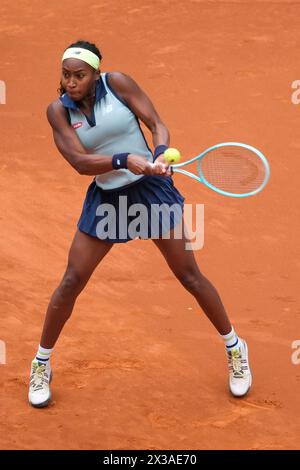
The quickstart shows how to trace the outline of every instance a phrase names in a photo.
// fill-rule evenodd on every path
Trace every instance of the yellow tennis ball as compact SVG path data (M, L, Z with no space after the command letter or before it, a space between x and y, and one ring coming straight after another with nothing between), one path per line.
M173 163L171 164L177 163L180 161L181 155L179 151L177 149L173 148L168 148L164 153L164 158L167 163Z

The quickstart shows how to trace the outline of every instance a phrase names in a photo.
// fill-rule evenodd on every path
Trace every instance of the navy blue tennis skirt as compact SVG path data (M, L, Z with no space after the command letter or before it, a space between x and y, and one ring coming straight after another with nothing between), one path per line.
M171 177L145 176L136 183L126 188L106 192L97 186L95 180L89 185L80 218L77 225L79 230L93 237L115 243L123 243L135 239L157 239L165 235L182 221L184 198L175 187Z

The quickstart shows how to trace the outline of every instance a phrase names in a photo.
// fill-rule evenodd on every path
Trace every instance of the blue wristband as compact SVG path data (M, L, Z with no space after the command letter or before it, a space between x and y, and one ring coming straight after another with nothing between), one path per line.
M112 158L112 167L117 170L120 169L127 169L127 160L129 153L121 153L119 154L114 154Z
M163 152L169 148L169 147L165 145L159 145L155 148L154 155L154 161L163 153L165 153Z

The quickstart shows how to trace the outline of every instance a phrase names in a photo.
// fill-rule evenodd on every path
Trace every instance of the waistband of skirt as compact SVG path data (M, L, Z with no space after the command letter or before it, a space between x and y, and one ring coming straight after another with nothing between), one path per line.
M96 176L93 180L98 189L105 193L114 193L137 185L148 177L145 174L143 177L136 181L120 187L109 189L104 189L97 185L96 180Z

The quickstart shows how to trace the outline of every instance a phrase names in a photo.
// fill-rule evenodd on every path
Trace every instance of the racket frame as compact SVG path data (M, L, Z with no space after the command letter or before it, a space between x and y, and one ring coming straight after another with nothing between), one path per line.
M270 169L269 164L265 156L258 150L252 146L243 143L237 142L223 142L210 147L200 154L185 162L179 163L171 166L171 172L174 173L174 172L184 174L192 178L205 185L211 189L219 194L230 197L240 198L252 196L260 192L265 187L269 180L270 176ZM238 194L225 191L218 188L209 183L204 176L201 169L201 161L206 154L211 151L222 147L226 147L231 146L241 147L249 150L253 152L260 158L263 163L266 172L265 177L263 183L259 187L254 190L247 193ZM188 171L181 169L184 166L192 163L198 160L198 170L200 177Z

